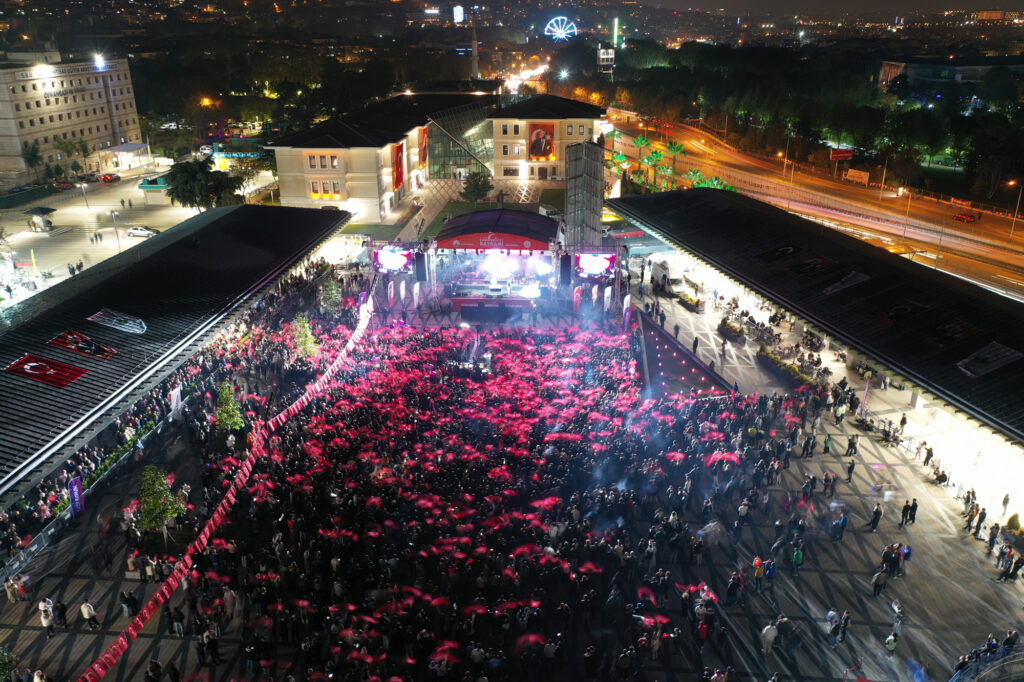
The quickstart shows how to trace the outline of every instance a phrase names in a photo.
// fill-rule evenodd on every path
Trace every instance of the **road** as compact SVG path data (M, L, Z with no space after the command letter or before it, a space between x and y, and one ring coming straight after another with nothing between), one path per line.
M1019 299L1024 299L1024 226L1014 224L1010 218L987 213L976 223L963 223L953 220L953 216L966 210L930 199L857 185L802 171L787 163L785 177L782 172L784 157L777 164L744 154L721 143L705 133L686 126L665 130L642 129L635 120L612 116L616 127L623 135L614 142L614 148L636 164L639 149L632 142L641 132L652 140L652 146L644 150L645 155L654 149L664 152L664 162L672 163L665 145L670 139L682 142L687 154L676 159L678 173L696 167L706 176L718 176L743 193L834 227L853 228L857 235L897 252L918 252L934 267Z
M0 286L11 284L13 300L5 290L0 291L0 307L21 301L39 291L71 277L67 266L81 263L85 269L141 242L142 238L126 236L127 228L133 225L144 225L160 230L169 229L197 214L197 210L175 206L148 206L142 191L138 189L139 175L110 184L92 183L86 188L85 195L78 188L45 198L40 204L57 210L51 217L55 227L52 233L29 232L23 212L35 204L15 208L0 212L0 224L10 235L8 242L15 253L16 273L0 258ZM116 234L111 211L118 211ZM260 177L255 185L268 179Z

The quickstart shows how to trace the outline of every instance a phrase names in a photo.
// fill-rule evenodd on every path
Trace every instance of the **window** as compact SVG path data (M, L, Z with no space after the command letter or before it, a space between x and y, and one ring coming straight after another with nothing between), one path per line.
M578 129L578 135L583 136L584 134L584 130L585 128L583 124L579 124Z
M557 166L552 166L550 170L550 176L553 178L557 176Z
M574 125L570 124L567 127L567 136L572 136L573 132L573 126Z
M24 128L24 121L19 121L19 128Z
M509 152L509 147L507 144L503 144L502 147L502 155L504 156L508 156Z
M311 191L314 195L319 193L319 186L317 181L311 181Z
M330 158L331 164L331 168L334 169L338 169L339 167L339 160L337 155L332 155Z
M21 109L21 108L20 104L15 103L15 111L20 111Z
M502 124L501 127L501 132L502 136L507 136L508 134L508 124Z
M327 167L327 160L326 155L321 155L319 156L319 160L320 168L322 169L326 169Z
M503 169L503 176L508 177L518 177L520 174L518 166L504 166Z
M593 130L592 128L588 128L587 131L587 136L592 139L593 137Z
M53 115L49 115L49 122L54 122L54 117Z
M513 127L513 133L516 137L520 135L520 125L518 124L514 124Z
M311 157L308 157L309 168L314 169L312 168L316 168L316 158L313 156L309 156Z
M32 103L27 101L26 100L25 105L26 110L31 109L32 105Z
M521 149L520 145L518 144L514 144L513 147L513 156L519 157L518 156L520 155Z
M336 194L340 194L340 184L337 180L332 182L333 193Z
M535 175L535 168L534 166L530 166L529 169L529 174L531 177Z

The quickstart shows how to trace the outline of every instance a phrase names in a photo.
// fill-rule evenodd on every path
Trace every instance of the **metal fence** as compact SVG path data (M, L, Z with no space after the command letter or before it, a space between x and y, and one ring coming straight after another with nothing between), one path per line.
M979 658L975 659L965 668L957 672L950 678L950 682L965 682L969 680L1017 680L1024 679L1024 652L1013 653L1012 649L1001 646L994 651L982 653Z

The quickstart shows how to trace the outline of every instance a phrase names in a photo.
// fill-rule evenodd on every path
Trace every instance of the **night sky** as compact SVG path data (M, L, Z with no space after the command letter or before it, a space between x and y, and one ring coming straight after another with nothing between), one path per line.
M652 4L677 9L697 8L706 9L723 8L731 13L764 15L786 12L803 12L817 15L828 14L839 15L845 13L856 15L878 12L891 13L895 16L917 11L936 11L950 9L1008 9L1003 3L980 0L960 0L954 4L946 0L908 0L896 3L885 0L774 0L767 2L760 0L712 0L706 4L696 4L691 0L655 0Z

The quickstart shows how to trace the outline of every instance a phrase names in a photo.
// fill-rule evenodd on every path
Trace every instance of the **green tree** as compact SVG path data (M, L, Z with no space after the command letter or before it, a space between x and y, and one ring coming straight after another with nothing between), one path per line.
M298 355L303 358L308 358L316 355L318 348L318 344L310 323L305 314L299 313L294 319L291 326L291 332L292 340Z
M61 153L62 158L66 159L70 159L73 155L77 153L78 146L75 140L58 138L53 141L54 148Z
M1014 73L1006 66L995 66L983 76L979 86L980 98L994 109L1007 110L1015 104L1019 97L1017 80Z
M78 161L73 159L70 164L69 168L73 174L77 175L84 169Z
M668 165L660 165L656 167L656 174L662 178L662 184L661 182L662 189L668 189L671 185L674 189L674 172L672 167Z
M237 193L243 184L241 178L231 176L225 172L212 170L212 158L208 157L200 160L193 160L175 163L166 175L168 187L167 193L173 202L186 207L204 210L218 206L233 205L241 202L241 198Z
M39 180L39 168L43 162L43 158L40 152L38 143L34 142L23 150L22 155L23 160L28 168L32 169L35 173L37 181Z
M218 387L218 407L215 417L215 428L228 432L242 429L245 425L240 406L235 396L233 388L229 382L223 380Z
M634 138L633 143L638 148L638 169L637 174L642 176L642 172L643 150L649 146L650 146L650 139L642 135L639 135Z
M337 281L331 277L327 277L324 281L320 288L320 306L324 313L332 316L337 314L341 310L342 296Z
M607 142L609 150L614 150L614 144L615 140L619 139L623 136L621 132L613 128L604 134L605 140Z
M695 185L699 182L704 180L704 174L698 169L692 168L687 171L686 176L687 179L690 180L691 184Z
M677 166L677 156L686 156L685 148L683 144L674 140L672 140L667 143L666 148L667 152L671 157L672 162L671 164L672 172L675 173Z
M0 646L0 679L6 680L11 679L19 663L19 657L6 646Z
M186 498L182 492L175 493L167 481L167 472L153 465L149 465L144 468L140 478L138 499L139 525L140 530L150 532L165 530L167 522L183 514L186 510Z
M55 164L53 167L53 178L62 178L65 174L63 167L59 164Z
M44 168L43 173L43 178L46 180L51 180L56 177L54 172L54 168L51 164L47 163Z
M460 195L464 200L475 204L487 196L494 189L489 174L485 172L474 172L468 174L464 182L463 190L461 191Z

